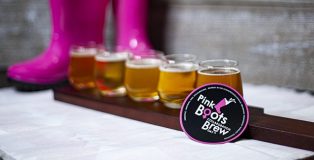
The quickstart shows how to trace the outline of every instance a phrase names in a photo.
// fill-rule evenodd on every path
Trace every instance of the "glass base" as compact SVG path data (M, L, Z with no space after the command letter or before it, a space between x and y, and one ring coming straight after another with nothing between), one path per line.
M158 96L148 97L138 97L130 96L131 99L135 101L142 102L153 102L159 100L159 96L157 95Z
M120 88L113 90L100 90L101 95L111 97L121 97L126 95L126 89L124 87L120 87Z
M167 108L176 109L180 109L181 108L181 104L175 103L163 102L163 103Z
M94 89L95 88L95 84L92 82L88 82L84 83L71 83L71 84L75 89L80 90L85 90Z

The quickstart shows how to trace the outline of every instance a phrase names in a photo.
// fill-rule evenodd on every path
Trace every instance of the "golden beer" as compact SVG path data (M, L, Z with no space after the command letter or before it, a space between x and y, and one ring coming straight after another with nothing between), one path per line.
M196 76L196 71L197 67L195 64L189 63L180 63L178 64L170 64L165 66L161 66L160 69L160 75L158 87L158 91L159 93L160 99L167 107L176 109L180 108L184 100L189 93L195 88Z
M219 83L227 85L231 87L237 91L242 95L243 95L242 83L240 71L239 69L235 67L238 63L236 61L228 60L217 60L215 61L222 61L218 63L221 63L224 61L226 61L224 65L220 64L219 66L214 66L208 65L209 64L216 60L210 60L211 61L205 62L204 60L204 64L209 66L205 66L205 67L198 70L197 77L197 87L210 83ZM202 61L200 65L202 66ZM208 64L205 64L205 63L209 63Z
M87 89L94 88L95 86L93 72L94 74L94 64L95 62L94 57L96 53L96 51L82 49L78 51L76 50L72 50L71 53L70 57L69 74L69 80L71 84L71 85L77 89Z
M125 82L124 83L127 90L128 95L134 100L139 101L154 101L159 99L158 92L157 94L157 89L159 74L159 66L161 62L161 60L160 59L152 58L147 58L143 59L135 59L127 61L126 66L125 78Z
M126 94L126 90L123 84L124 83L125 61L127 57L127 53L108 53L106 54L102 54L96 55L95 60L96 60L95 65L95 82L98 89L102 95L109 96L122 96Z

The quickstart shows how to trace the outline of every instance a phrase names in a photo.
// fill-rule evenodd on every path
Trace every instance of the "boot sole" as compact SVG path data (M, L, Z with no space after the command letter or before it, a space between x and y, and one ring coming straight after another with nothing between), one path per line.
M46 85L40 84L36 84L30 83L14 80L10 78L8 78L8 82L13 86L17 89L16 90L24 92L29 92L45 90L51 89L67 85L68 83L68 81L66 80L62 81L52 84L44 84Z

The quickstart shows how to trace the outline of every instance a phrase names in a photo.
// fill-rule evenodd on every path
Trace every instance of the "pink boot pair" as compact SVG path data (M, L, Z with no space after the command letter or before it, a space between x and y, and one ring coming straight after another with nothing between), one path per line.
M71 45L85 45L91 42L94 42L98 44L103 44L103 33L105 18L105 14L108 4L108 0L50 0L52 23L52 31L50 45L43 53L33 59L19 63L10 66L7 72L8 77L15 85L20 90L38 90L52 87L63 82L67 79L67 71L69 63L69 50ZM131 50L132 51L150 49L150 44L147 38L146 32L147 0L113 0L114 5L116 28L117 33L116 42L116 50L120 51L127 50Z

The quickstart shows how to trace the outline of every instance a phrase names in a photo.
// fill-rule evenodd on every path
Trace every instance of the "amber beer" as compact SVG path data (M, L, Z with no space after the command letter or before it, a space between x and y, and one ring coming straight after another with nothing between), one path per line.
M160 100L168 107L177 109L181 107L181 105L188 94L195 88L196 76L196 68L197 70L196 64L190 63L182 63L180 64L170 64L166 66L161 66L160 69L160 75L158 87L159 97L160 95Z
M123 96L126 94L126 90L123 84L124 82L125 62L128 55L129 54L125 52L113 53L105 52L95 56L95 62L96 60L95 69L95 82L98 89L102 95L109 96Z
M242 95L243 95L242 83L240 71L236 66L237 66L237 62L235 61L227 60L228 62L227 64L218 66L213 66L207 65L203 62L203 69L202 66L202 62L200 63L201 67L198 71L197 76L197 87L210 83L219 83L227 85L231 87L237 91ZM207 64L209 63L208 61Z
M70 56L69 75L69 80L72 86L76 88L77 89L87 89L94 88L95 86L93 73L94 69L94 64L95 62L94 57L97 51L96 49L79 47L80 48L72 48L70 52Z
M125 81L124 83L127 90L128 95L134 100L137 101L154 101L159 99L157 89L159 74L159 66L161 62L161 60L157 57L154 56L150 58L144 57L146 58L134 59L129 60L126 62Z

